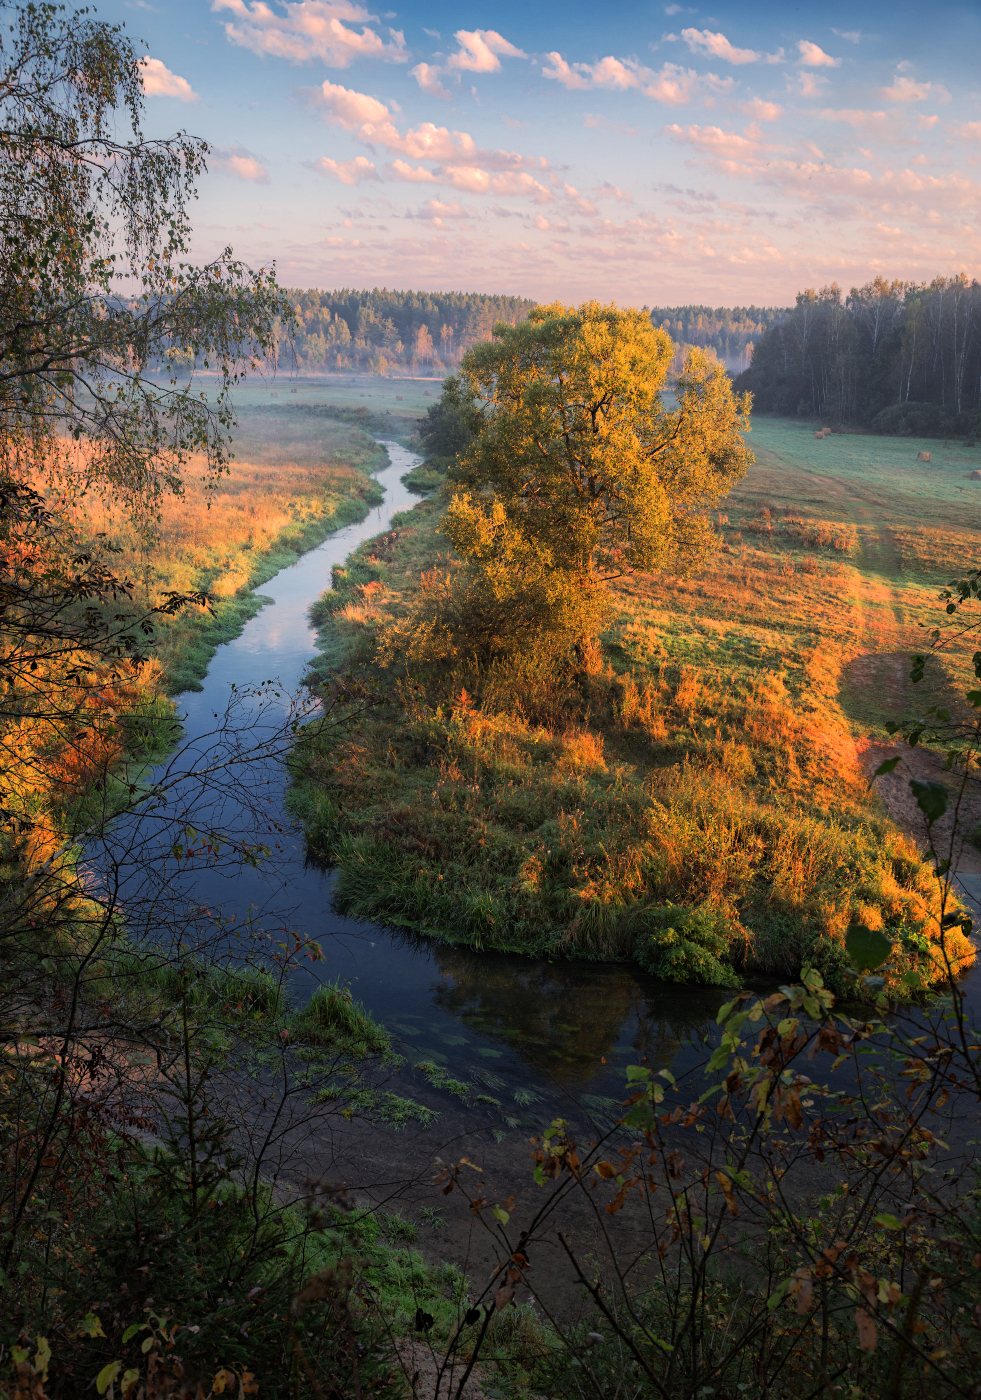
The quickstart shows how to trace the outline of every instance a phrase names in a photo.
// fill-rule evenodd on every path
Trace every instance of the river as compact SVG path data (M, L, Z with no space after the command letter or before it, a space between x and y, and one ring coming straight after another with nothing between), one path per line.
M504 1103L521 1106L501 1110L508 1129L540 1124L545 1109L568 1112L575 1101L601 1122L623 1098L624 1066L645 1057L651 1065L684 1067L700 1055L725 994L716 989L660 982L631 964L563 960L547 962L453 946L341 916L332 906L333 876L307 863L302 830L284 811L286 776L281 763L270 763L263 777L274 823L284 828L275 854L256 869L238 868L232 877L202 870L194 884L202 899L240 921L251 906L277 910L283 922L320 942L324 963L306 965L296 974L295 991L302 1000L323 980L348 982L353 994L399 1041L410 1067L421 1059L441 1065L457 1078L482 1082ZM339 531L261 587L269 601L234 641L217 648L200 692L182 695L179 704L188 741L208 735L233 692L275 680L284 694L297 691L316 648L316 634L308 619L309 606L329 584L331 570L362 542L386 530L393 515L415 503L399 478L420 459L398 444L387 443L391 464L376 475L385 499L365 520ZM462 1109L456 1101L446 1106L457 1119Z

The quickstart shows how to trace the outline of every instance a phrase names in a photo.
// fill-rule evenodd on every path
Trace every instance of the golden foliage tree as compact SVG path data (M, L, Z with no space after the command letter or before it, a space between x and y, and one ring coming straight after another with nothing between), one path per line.
M465 567L440 575L424 592L421 614L387 638L383 650L402 649L416 659L439 660L468 651L489 656L543 646L551 652L582 653L608 610L607 584L632 571L690 567L704 558L714 538L705 511L731 488L753 460L741 434L749 429L750 395L736 397L723 367L692 350L678 383L676 407L667 407L661 394L675 346L644 312L589 302L574 310L557 303L536 308L518 326L497 325L492 341L470 348L444 397L462 411L474 437L450 471L451 502L441 527Z

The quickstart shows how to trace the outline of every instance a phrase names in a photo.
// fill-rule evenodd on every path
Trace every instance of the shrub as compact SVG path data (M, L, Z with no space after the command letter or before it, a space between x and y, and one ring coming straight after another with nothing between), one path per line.
M693 907L669 904L645 911L644 923L651 927L638 937L635 952L636 959L646 971L669 981L724 986L740 986L740 981L729 961L732 938L732 921L708 903Z

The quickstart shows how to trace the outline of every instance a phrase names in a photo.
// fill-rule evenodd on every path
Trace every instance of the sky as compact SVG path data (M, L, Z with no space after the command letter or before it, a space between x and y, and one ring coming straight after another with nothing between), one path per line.
M296 287L386 287L510 294L571 303L591 298L627 305L787 305L801 289L837 282L846 290L879 275L918 282L961 272L981 277L981 3L727 3L709 10L678 4L418 0L395 11L342 0L111 0L98 11L146 43L147 130L157 136L185 127L213 147L195 211L195 254L204 260L229 245L252 266L275 264L281 284Z

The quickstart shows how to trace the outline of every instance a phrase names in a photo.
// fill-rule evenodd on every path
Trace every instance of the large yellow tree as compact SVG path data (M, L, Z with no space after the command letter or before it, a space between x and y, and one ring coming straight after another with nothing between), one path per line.
M675 348L667 333L653 327L647 313L589 302L575 309L556 303L534 309L525 323L496 326L492 340L469 349L457 378L448 382L445 398L459 411L474 436L450 470L450 504L440 528L465 566L447 573L421 603L421 613L389 635L384 651L403 650L416 659L437 660L470 651L489 656L544 646L551 652L581 653L609 610L608 583L634 570L687 569L704 558L715 538L707 514L754 460L742 437L749 428L750 395L735 396L725 370L696 350L689 355L671 407L661 395Z

